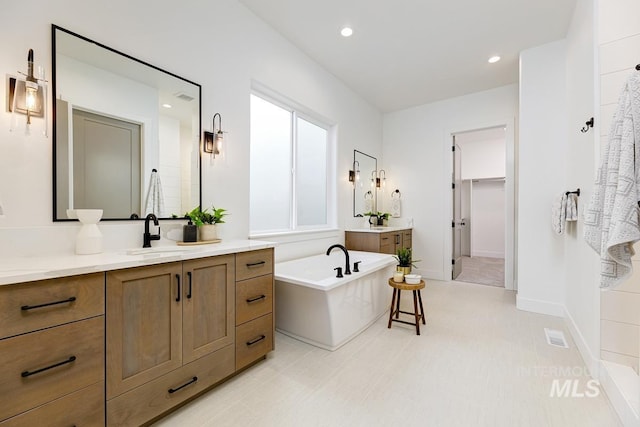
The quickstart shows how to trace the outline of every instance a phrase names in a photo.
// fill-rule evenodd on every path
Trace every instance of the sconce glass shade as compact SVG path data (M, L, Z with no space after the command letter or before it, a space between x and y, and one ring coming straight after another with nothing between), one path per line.
M203 152L213 154L214 158L222 153L222 147L224 139L224 133L221 127L221 115L217 112L213 117L213 132L205 131L204 135L203 148ZM215 123L217 116L219 120L219 124L217 132L216 129Z
M386 187L386 172L385 170L381 170L378 172L378 176L376 179L376 187L379 188L383 187L382 188Z
M211 132L205 131L204 133L203 150L206 153L213 153L214 151L214 134Z
M214 155L219 155L222 151L223 135L223 131L219 130L215 135L214 137L213 152Z
M8 104L8 111L28 115L28 117L44 117L44 87L36 83L30 82L11 77L9 79Z
M349 182L351 182L355 185L356 182L360 180L360 176L359 163L358 161L354 161L353 166L353 170L349 170Z

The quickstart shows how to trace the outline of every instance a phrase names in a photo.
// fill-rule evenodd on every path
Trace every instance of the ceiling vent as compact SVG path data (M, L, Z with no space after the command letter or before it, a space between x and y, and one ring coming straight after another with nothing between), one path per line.
M189 102L194 100L195 98L191 96L181 92L177 93L174 96L184 101Z

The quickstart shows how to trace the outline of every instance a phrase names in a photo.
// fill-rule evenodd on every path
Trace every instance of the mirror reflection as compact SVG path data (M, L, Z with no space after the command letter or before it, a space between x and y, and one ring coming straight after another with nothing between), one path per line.
M368 212L376 212L376 197L375 176L377 169L377 159L374 157L354 149L354 161L352 166L355 172L355 176L353 196L353 207L354 217L361 216Z
M59 27L53 26L54 147L54 220L68 220L67 209L103 209L103 220L144 218L150 212L161 218L169 218L173 213L180 216L200 204L200 85L174 75Z

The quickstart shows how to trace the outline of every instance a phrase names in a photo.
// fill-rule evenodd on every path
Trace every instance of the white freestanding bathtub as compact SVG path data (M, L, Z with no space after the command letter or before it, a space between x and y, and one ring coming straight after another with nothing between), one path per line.
M285 334L313 345L332 351L337 349L366 329L386 311L390 303L392 290L388 285L388 279L392 276L395 269L396 261L392 255L355 251L349 251L351 267L355 261L361 261L359 272L336 279L335 267L345 267L345 257L342 251L336 249L328 256L324 254L275 264L276 308L276 329Z

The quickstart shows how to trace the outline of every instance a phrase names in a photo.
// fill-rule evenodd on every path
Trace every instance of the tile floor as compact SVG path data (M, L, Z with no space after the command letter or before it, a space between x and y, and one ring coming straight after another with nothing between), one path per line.
M276 350L263 361L156 423L156 427L175 426L433 426L503 426L614 427L620 424L604 393L594 397L549 397L553 381L576 381L578 393L588 391L586 370L562 319L520 311L515 308L515 293L500 288L463 283L429 281L423 293L427 325L421 328L422 336L416 336L414 327L395 323L387 330L385 315L363 333L334 353L320 349L276 333ZM551 347L546 343L543 327L563 330L570 344L570 349ZM409 308L409 292L403 294L403 307Z
M505 262L504 258L477 257L472 257L462 256L462 271L456 280L459 281L493 286L504 287Z

